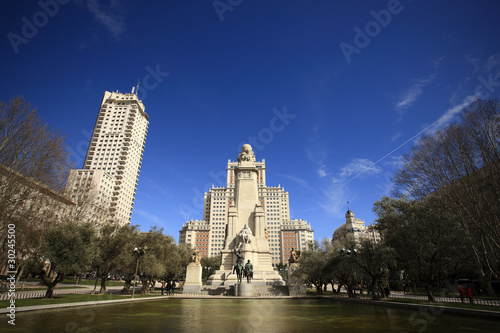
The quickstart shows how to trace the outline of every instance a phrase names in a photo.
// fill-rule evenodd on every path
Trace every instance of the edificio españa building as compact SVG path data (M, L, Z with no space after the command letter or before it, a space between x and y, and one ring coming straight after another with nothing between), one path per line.
M72 199L77 201L83 194L92 193L95 203L95 209L108 213L109 219L124 224L130 223L135 196L149 122L143 103L139 99L133 88L131 93L105 92L100 107L98 115L82 169L72 169L65 190Z
M233 250L235 246L230 244L236 233L240 232L245 223L240 226L230 225L235 213L241 219L254 219L258 216L262 231L262 235L268 247L270 264L275 267L280 263L287 263L292 248L299 251L305 250L308 243L314 241L314 233L309 224L303 220L290 219L289 200L289 195L281 186L269 188L266 184L266 172L265 159L260 162L256 161L251 146L246 143L237 161L229 160L227 166L227 187L212 187L204 196L203 220L192 220L185 223L180 231L179 243L188 243L198 250L202 257L215 256L220 254L225 250ZM260 232L255 230L253 224L247 223L253 235ZM242 161L242 153L249 159L251 161ZM250 171L244 172L244 166ZM248 176L253 178L243 179Z
M351 242L358 246L365 240L369 240L373 242L378 243L382 240L379 232L374 224L365 227L365 221L355 217L354 213L353 213L348 206L348 209L345 215L346 223L337 228L334 232L332 238L332 244L342 246L346 245Z

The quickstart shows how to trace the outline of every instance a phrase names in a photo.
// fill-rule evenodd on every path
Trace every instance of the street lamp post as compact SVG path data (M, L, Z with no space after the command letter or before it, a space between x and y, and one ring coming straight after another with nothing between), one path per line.
M143 247L145 248L137 247L135 247L133 251L133 252L137 257L135 274L134 275L134 281L132 298L134 298L136 285L137 274L140 257L145 254L146 249L147 251L147 246Z
M351 292L353 293L353 297L356 298L356 295L354 287L354 268L352 260L350 260L350 271L352 278ZM349 256L352 254L353 255L357 254L357 250L355 249L352 250L343 248L341 251L342 254L345 254Z

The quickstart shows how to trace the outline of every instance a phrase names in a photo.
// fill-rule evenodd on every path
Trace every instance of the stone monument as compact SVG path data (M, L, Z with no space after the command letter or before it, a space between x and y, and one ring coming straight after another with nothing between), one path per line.
M201 292L202 284L202 267L200 263L200 254L196 249L191 256L191 262L188 264L186 272L186 278L185 283L183 289L183 293L190 294L197 294Z
M244 144L238 157L235 172L236 181L235 188L235 200L228 210L227 234L224 248L221 253L222 257L221 267L208 279L206 284L211 286L234 285L238 283L237 277L233 270L237 260L236 251L243 256L244 262L251 261L253 267L252 292L260 293L258 286L284 286L285 283L279 274L272 267L264 217L264 208L259 200L258 187L258 171L255 164L256 160L250 144ZM243 280L242 285L248 282Z
M288 287L290 296L298 296L306 294L306 288L303 279L295 274L295 272L299 266L300 255L300 251L297 251L292 247L288 264Z

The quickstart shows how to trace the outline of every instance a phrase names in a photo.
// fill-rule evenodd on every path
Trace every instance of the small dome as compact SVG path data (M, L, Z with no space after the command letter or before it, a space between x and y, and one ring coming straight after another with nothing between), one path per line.
M247 153L252 151L252 149L251 145L248 144L244 144L242 147L242 152L246 152Z
M349 209L348 209L345 215L347 217L345 218L354 217L354 213Z

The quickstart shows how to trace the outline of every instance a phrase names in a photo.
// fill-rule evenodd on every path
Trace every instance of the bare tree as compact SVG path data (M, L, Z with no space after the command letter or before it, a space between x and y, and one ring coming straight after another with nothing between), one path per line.
M72 205L69 200L60 195L65 183L69 169L64 136L48 127L37 114L36 110L22 97L15 97L10 100L8 104L1 102L0 107L0 253L6 253L7 237L7 226L13 223L16 227L16 249L18 258L22 259L40 245L41 235L47 227L58 219L64 210L63 206ZM2 254L2 260L8 256Z
M462 111L461 121L431 135L423 137L403 159L403 167L393 176L398 196L405 195L417 199L422 199L428 196L440 201L442 206L454 215L458 226L462 229L467 250L479 276L483 282L483 286L491 294L490 282L493 275L500 276L500 108L499 100L477 100Z

